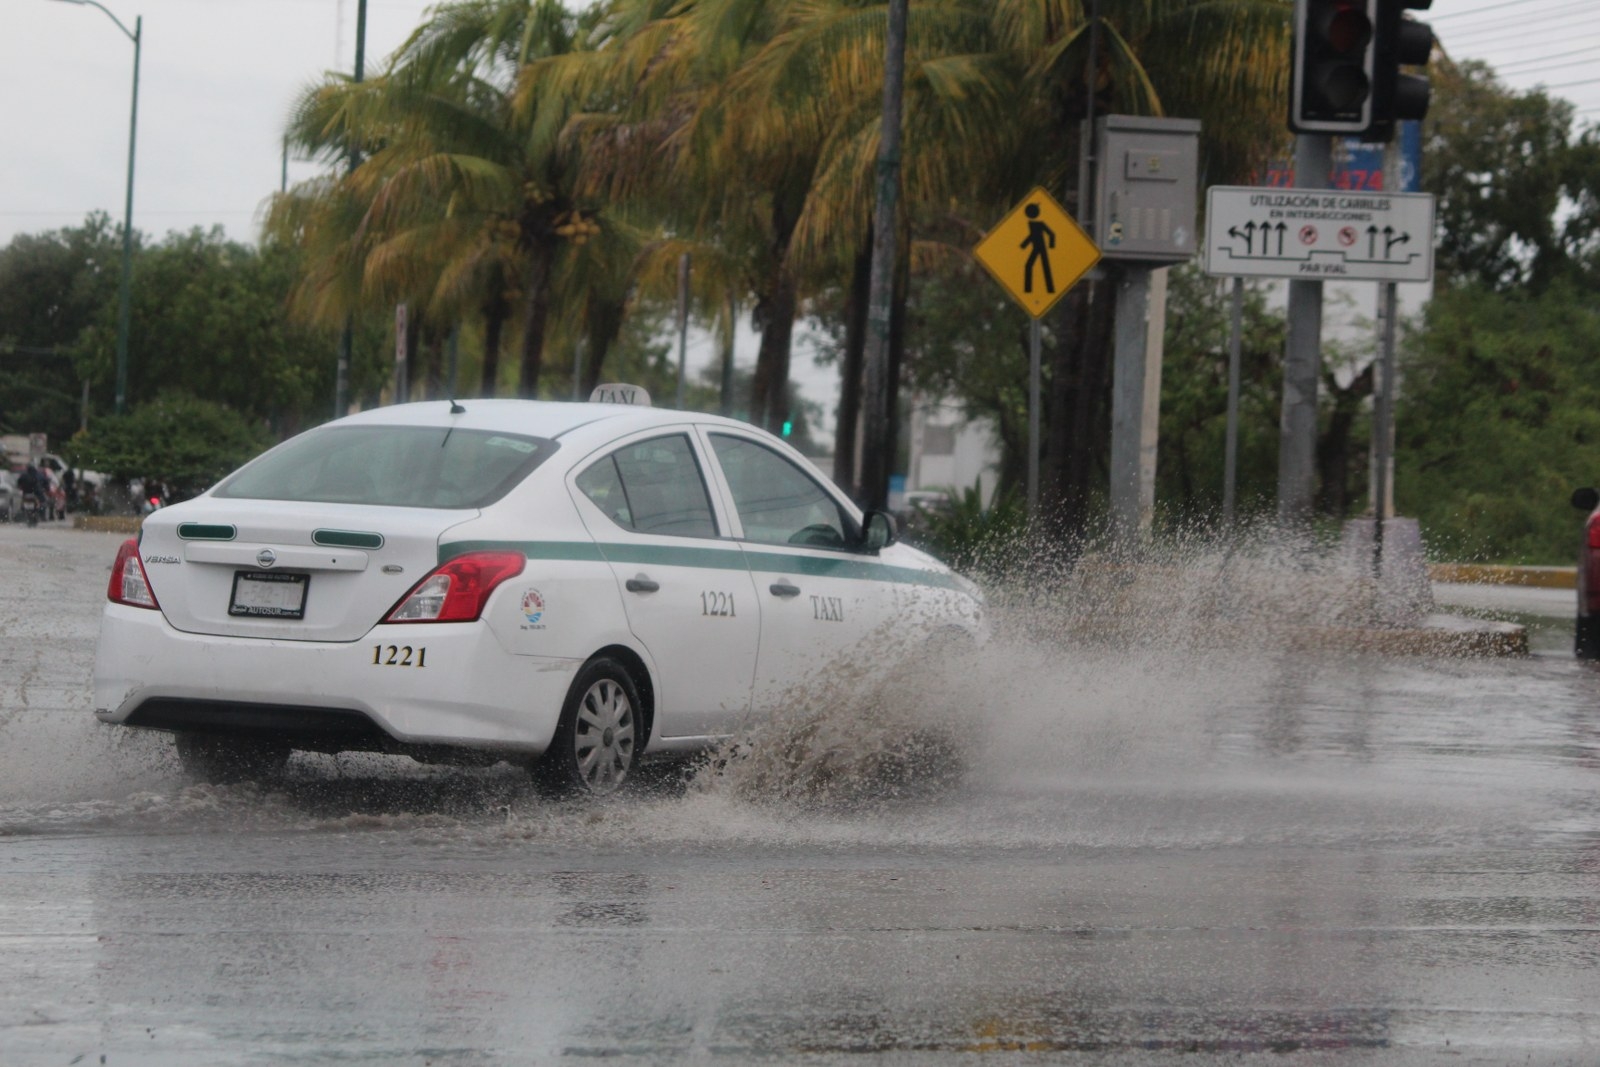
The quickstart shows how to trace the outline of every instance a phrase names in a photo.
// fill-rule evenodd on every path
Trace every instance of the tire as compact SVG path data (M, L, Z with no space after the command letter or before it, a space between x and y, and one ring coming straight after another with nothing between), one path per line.
M609 796L620 790L636 766L643 739L643 707L635 681L623 663L609 657L597 657L582 667L570 688L551 745L532 767L534 782L547 792L559 795Z
M187 775L200 782L219 785L253 781L269 781L281 775L291 751L287 745L254 739L203 734L177 734L175 738L175 746L180 761Z
M1600 659L1600 615L1576 616L1574 650L1576 658L1590 660Z

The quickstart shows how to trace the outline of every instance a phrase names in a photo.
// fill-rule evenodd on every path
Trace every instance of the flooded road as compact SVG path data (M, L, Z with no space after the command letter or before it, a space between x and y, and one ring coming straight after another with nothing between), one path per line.
M1017 626L979 654L867 678L816 696L798 725L757 734L724 767L665 770L627 797L601 805L542 801L514 768L428 769L399 758L298 756L273 788L187 786L165 738L96 724L88 696L98 612L118 537L0 526L0 1064L520 1064L600 1057L619 1063L953 1063L1591 1064L1600 1060L1600 673L1570 658L1568 607L1534 597L1468 606L1534 622L1534 657L1500 660L1365 657L1274 641L1271 618L1225 642L1192 641L1181 617L1133 639L1063 641L1045 625ZM929 722L948 729L960 762L908 777L885 755Z

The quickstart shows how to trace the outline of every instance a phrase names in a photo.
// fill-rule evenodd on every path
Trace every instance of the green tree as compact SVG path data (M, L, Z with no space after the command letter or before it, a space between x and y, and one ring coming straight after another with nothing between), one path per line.
M1168 519L1185 523L1219 515L1223 496L1232 282L1218 281L1191 266L1172 270L1169 281L1164 360L1162 370L1157 496ZM1279 408L1285 329L1283 315L1268 308L1266 288L1247 284L1242 314L1237 503L1241 515L1270 505L1276 494Z
M176 390L138 405L124 415L101 418L88 431L64 445L63 455L76 466L105 472L118 482L136 478L165 483L176 501L202 492L230 471L266 448L271 442L271 436L224 405Z
M135 404L177 388L228 406L242 418L267 423L284 433L325 416L332 391L334 331L317 330L290 323L284 310L297 267L298 251L272 243L261 249L225 239L220 228L170 234L163 242L140 253L135 264L129 356L129 396ZM103 390L113 379L116 327L114 299L102 304L71 346L81 374ZM357 369L357 388L369 386L382 378L385 369L374 358Z
M54 440L64 440L79 427L81 406L81 378L69 355L72 345L100 310L115 303L120 245L115 229L103 213L95 213L80 226L34 235L18 235L0 253L0 428L13 433L45 432ZM103 396L107 407L111 404L109 387Z
M1541 292L1494 293L1480 284L1454 286L1437 291L1406 370L1397 424L1397 505L1403 514L1418 516L1432 553L1443 558L1550 564L1569 562L1575 550L1574 515L1566 503L1572 488L1600 483L1600 317L1588 291L1571 282L1555 282Z
M1473 59L1458 64L1444 60L1435 72L1432 106L1424 127L1423 187L1437 197L1436 275L1439 283L1476 285L1503 292L1529 284L1540 289L1568 271L1581 236L1576 227L1567 231L1559 220L1563 204L1580 201L1587 184L1589 203L1593 204L1593 170L1585 184L1582 151L1572 144L1573 105L1542 90L1516 91L1503 86L1485 63ZM1582 212L1572 217L1581 226Z
M1574 522L1565 501L1573 487L1600 482L1592 463L1600 437L1600 320L1592 301L1600 157L1593 131L1575 137L1573 106L1540 90L1524 92L1506 88L1483 63L1442 63L1434 82L1434 105L1425 126L1424 185L1438 197L1437 281L1421 332L1410 335L1404 347L1396 449L1396 506L1420 519L1431 550L1439 557L1564 564L1572 557Z
M453 323L471 308L485 316L482 392L496 392L501 331L514 310L508 292L520 303L521 351L517 392L536 397L556 283L586 272L565 260L603 257L618 274L633 255L626 228L600 225L600 204L579 199L574 192L575 165L561 137L576 103L559 73L570 54L582 46L580 22L555 0L464 0L437 7L376 78L358 85L335 77L305 92L290 128L291 141L337 165L359 148L363 162L340 179L308 183L275 205L272 227L281 238L305 241L313 250L296 304L315 321L334 322L359 307L382 308L405 300L439 323Z

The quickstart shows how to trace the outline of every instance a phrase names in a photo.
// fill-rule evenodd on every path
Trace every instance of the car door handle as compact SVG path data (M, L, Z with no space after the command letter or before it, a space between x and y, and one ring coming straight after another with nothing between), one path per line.
M630 592L638 593L655 592L659 590L660 586L656 581L641 577L626 579L625 588Z
M778 582L770 585L769 587L771 594L781 597L789 597L798 596L801 592L799 587L783 582Z

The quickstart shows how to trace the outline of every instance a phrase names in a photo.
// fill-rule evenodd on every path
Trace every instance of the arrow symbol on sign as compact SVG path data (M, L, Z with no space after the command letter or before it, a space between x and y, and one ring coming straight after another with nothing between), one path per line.
M1256 224L1252 221L1245 226L1242 233L1240 227L1230 227L1228 232L1233 238L1246 240L1247 245L1247 254L1253 254L1253 239Z
M1287 227L1286 223L1280 221L1275 227L1278 239L1277 255L1283 256L1283 247L1284 237Z
M1370 225L1367 229L1367 233L1369 237L1369 259L1376 259L1376 251L1375 247L1377 234L1380 232L1376 225Z
M1388 258L1389 252L1395 245L1409 243L1409 234L1405 232L1398 233L1398 236L1390 236L1392 229L1388 227L1385 228L1386 241L1385 258Z

